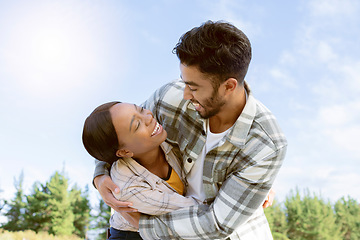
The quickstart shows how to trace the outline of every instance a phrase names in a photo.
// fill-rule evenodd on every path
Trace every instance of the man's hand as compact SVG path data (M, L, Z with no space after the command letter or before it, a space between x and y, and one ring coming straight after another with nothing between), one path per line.
M129 207L133 204L129 202L122 202L116 199L112 193L113 192L118 194L120 190L116 184L111 180L110 176L106 175L101 175L96 177L95 177L94 181L95 187L96 187L105 203L116 211L119 212L135 212L138 210Z
M271 187L269 194L268 192L267 199L266 197L264 204L263 202L263 207L264 209L271 206L273 203L275 196L275 192Z

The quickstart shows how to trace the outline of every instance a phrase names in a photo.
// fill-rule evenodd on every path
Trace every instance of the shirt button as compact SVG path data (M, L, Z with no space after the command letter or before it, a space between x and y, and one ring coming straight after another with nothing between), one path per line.
M188 163L192 163L192 159L190 158L188 158L187 161Z

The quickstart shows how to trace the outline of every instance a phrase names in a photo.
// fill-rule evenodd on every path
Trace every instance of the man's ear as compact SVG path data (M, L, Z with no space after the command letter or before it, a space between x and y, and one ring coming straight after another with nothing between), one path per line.
M238 81L234 78L228 78L224 83L225 90L228 92L232 92L233 91L237 88L238 84Z
M116 156L119 157L131 157L133 156L133 152L129 151L131 150L124 149L120 149L116 151Z

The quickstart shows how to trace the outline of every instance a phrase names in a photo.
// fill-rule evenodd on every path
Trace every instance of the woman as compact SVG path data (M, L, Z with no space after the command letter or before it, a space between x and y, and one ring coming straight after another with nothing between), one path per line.
M110 102L97 107L89 116L85 122L83 132L83 143L89 154L100 161L104 161L112 165L110 174L112 179L121 189L120 193L114 195L117 199L133 203L133 207L143 213L153 215L159 215L184 207L191 206L197 204L196 200L189 198L183 196L184 192L184 174L171 146L165 142L167 135L166 131L162 127L154 118L151 112L133 104L117 102ZM141 239L137 229L119 213L115 211L110 220L110 239L131 239L125 236L136 236L132 239Z

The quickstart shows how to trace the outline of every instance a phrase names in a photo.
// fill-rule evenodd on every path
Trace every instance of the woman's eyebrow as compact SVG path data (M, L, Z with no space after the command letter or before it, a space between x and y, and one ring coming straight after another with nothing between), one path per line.
M135 115L133 115L133 116L130 123L129 131L131 132L131 127L132 129L133 122L135 119ZM138 111L137 107L134 103L135 110Z

